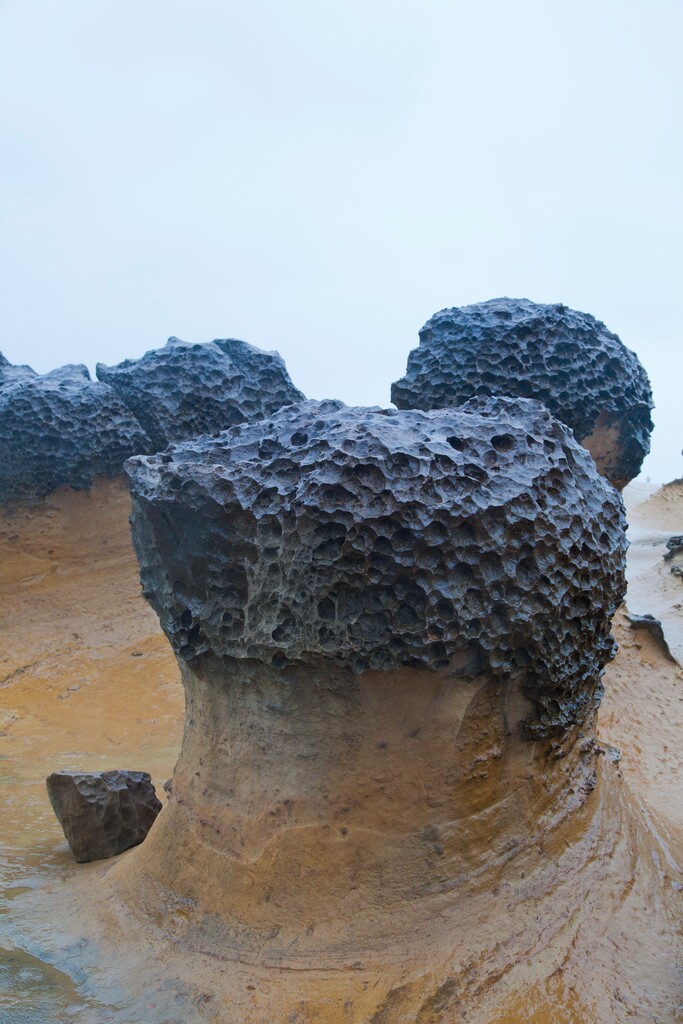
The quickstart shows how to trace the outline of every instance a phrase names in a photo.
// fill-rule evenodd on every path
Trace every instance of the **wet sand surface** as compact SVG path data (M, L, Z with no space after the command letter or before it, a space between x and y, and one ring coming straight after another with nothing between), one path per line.
M57 491L37 507L0 515L0 947L0 1020L15 1024L76 1020L82 1024L228 1020L201 984L202 963L188 955L188 973L140 992L142 968L134 1001L103 963L99 966L66 926L72 893L100 892L113 866L124 865L134 851L106 864L75 865L45 795L45 777L55 769L133 768L149 771L163 800L163 783L172 773L182 739L183 697L177 666L154 614L141 598L128 527L129 494L122 481L99 481L90 492ZM539 942L543 930L531 908L518 927L523 934L500 977L471 979L479 994L474 1015L465 1007L457 1018L445 995L419 1014L423 1024L460 1019L482 1024L604 1024L620 1020L667 1023L677 1020L675 968L661 950L671 948L670 913L681 900L680 864L683 848L683 672L647 632L632 629L623 611L614 626L621 650L606 674L598 734L605 750L595 800L605 801L605 818L619 834L612 857L632 862L630 889L611 898L583 908L584 931L573 926ZM636 486L626 495L630 514L629 611L661 617L672 653L683 652L683 578L674 576L662 557L669 536L683 532L683 485L673 485L655 494ZM229 984L240 984L241 1020L260 1021L259 988L269 987L265 975L250 980L240 968ZM379 1024L416 1020L405 992L381 1011L368 1011L367 1020ZM163 978L163 957L151 932L140 948L157 957L156 978ZM296 1020L345 1020L343 1006ZM494 932L496 912L505 918L506 905L499 900L485 908ZM615 964L639 981L615 987ZM68 972L55 968L55 947L67 951ZM591 927L606 940L593 949L585 937ZM672 993L669 1000L650 995L665 987ZM183 911L179 908L175 925L182 931ZM600 991L608 981L612 988L603 1001ZM609 878L607 857L599 870Z
M58 768L97 770L123 766L150 771L160 798L164 799L163 783L172 773L182 734L183 696L176 664L154 614L140 596L136 562L129 537L127 489L121 481L102 481L90 492L58 491L35 509L0 515L0 946L17 897L48 882L67 881L78 872L46 796L45 777ZM77 1019L84 1005L69 977L19 949L4 955L0 972L0 1020L20 1024Z

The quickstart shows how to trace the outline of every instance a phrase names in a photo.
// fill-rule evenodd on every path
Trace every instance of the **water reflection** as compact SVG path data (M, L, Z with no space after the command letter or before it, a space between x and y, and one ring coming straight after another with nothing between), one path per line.
M88 1005L78 994L70 978L66 975L21 949L8 950L0 948L0 1018L4 1024L44 1024L49 1021L60 1021L83 1020L84 1009L96 1009L92 1004Z

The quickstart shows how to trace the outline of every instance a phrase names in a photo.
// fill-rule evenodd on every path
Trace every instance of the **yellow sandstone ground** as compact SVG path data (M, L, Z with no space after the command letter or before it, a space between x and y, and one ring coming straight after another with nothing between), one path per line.
M56 491L38 506L0 515L0 948L0 1019L13 1024L76 1020L85 1024L174 1022L328 1024L431 1024L467 1021L476 1024L673 1024L683 1012L683 990L674 916L680 912L683 847L683 672L647 633L631 629L623 611L614 625L621 651L606 673L598 736L604 748L596 791L575 803L567 821L523 852L512 874L506 866L464 907L461 921L442 915L428 934L407 915L401 955L388 949L342 972L321 971L313 984L294 970L223 961L214 952L184 943L192 911L181 905L145 930L134 908L117 905L122 878L136 879L135 850L101 864L75 865L47 801L44 779L55 768L132 768L150 771L162 799L162 784L172 773L182 739L183 695L177 666L155 617L141 597L128 526L129 497L123 481L98 481L90 492ZM683 580L672 577L661 557L669 535L683 532L683 487L674 485L652 496L636 491L632 494L629 601L663 619L672 650L683 650ZM125 964L126 980L117 984L98 946L83 921L84 902L91 898L99 929L112 940L107 959ZM68 974L49 965L59 951ZM457 933L463 940L458 950L448 937Z

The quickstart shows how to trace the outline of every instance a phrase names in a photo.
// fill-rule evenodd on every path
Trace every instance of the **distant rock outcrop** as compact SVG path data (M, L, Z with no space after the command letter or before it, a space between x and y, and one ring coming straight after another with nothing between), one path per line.
M665 561L672 562L671 571L674 575L683 575L682 569L683 565L683 535L673 535L667 542L664 557Z
M597 474L591 458L538 401L491 398L472 400L462 408L430 412L348 408L339 402L308 402L279 412L269 419L175 446L159 456L133 458L126 467L132 479L134 542L140 563L143 588L178 656L194 668L207 658L254 659L275 667L328 662L358 672L406 667L443 669L469 679L484 672L521 684L536 706L539 718L527 726L533 736L558 732L590 715L604 664L614 655L609 623L624 592L624 520L620 500Z
M113 367L97 364L97 377L112 386L136 415L153 441L154 449L160 450L170 443L206 433L213 433L237 424L264 418L283 406L301 401L305 397L292 384L282 359L277 352L265 352L237 339L219 339L207 344L192 344L171 337L165 347L148 352L141 359L125 361Z
M627 619L632 629L647 632L669 661L677 662L670 649L665 635L663 630L661 621L650 614L637 615L633 614L627 614Z
M38 375L28 367L4 364L0 368L0 503L19 499L39 497L65 483L75 488L85 487L98 475L112 476L119 472L126 458L139 451L150 451L153 445L139 422L114 389L90 379L86 366L65 366L44 375Z
M303 399L290 380L280 355L263 352L243 342L230 339L195 345L170 339L166 347L113 367L98 366L98 381L92 381L86 366L65 366L41 376L27 366L13 366L0 354L0 503L42 497L58 486L87 487L97 475L116 476L129 456L163 449L172 440L182 440L205 432L214 433L234 424L264 417L284 405Z
M572 430L578 441L591 452L601 473L620 489L637 475L650 446L652 395L647 375L634 353L625 347L618 337L590 315L560 305L542 305L523 299L498 298L472 305L442 310L434 315L420 331L420 346L409 354L406 376L392 385L391 398L398 408L431 409L462 405L474 396L502 395L536 398Z
M112 857L143 841L162 807L148 773L138 771L112 770L101 772L58 771L50 775L47 780L48 797L63 829L72 853L77 861L85 862Z

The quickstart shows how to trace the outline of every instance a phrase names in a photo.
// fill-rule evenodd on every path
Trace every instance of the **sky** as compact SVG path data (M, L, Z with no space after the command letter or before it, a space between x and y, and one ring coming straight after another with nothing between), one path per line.
M421 325L437 310L505 295L568 305L598 317L638 354L654 385L656 430L643 475L659 483L683 475L683 330L680 312L683 236L683 81L681 0L350 0L116 0L0 0L0 349L11 362L27 363L42 372L67 362L114 363L162 345L171 334L193 342L233 336L282 353L294 383L311 398L337 397L352 405L388 405L390 384L401 376Z

